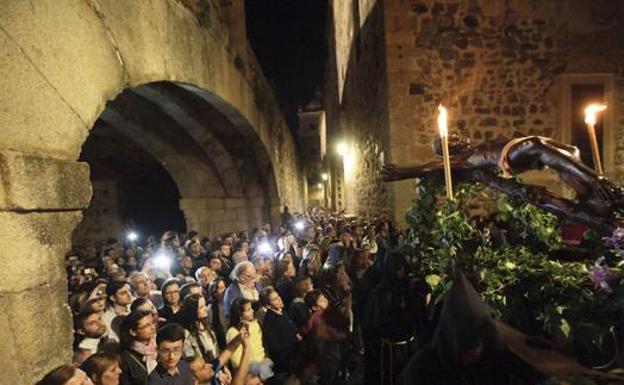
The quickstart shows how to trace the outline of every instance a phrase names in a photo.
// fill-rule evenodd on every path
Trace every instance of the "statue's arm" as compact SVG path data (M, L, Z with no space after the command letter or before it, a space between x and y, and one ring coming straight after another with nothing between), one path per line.
M397 166L393 164L383 164L381 172L381 177L384 182L396 181L420 177L432 172L443 170L443 165L442 161L434 161L422 165L402 166Z

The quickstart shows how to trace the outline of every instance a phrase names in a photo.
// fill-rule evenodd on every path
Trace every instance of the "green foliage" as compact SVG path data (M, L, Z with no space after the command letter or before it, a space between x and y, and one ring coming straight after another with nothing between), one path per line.
M501 221L508 225L509 231L521 239L522 243L530 246L542 251L548 251L559 248L564 244L559 234L559 220L554 215L547 213L533 205L525 203L523 204L515 204L504 197L499 204L499 213Z
M454 270L461 270L481 294L497 317L529 334L544 334L573 353L599 343L613 325L615 320L624 318L624 287L618 287L612 296L596 288L588 278L587 263L558 261L553 254L564 245L559 232L560 223L556 217L530 204L520 204L503 197L499 198L498 213L488 221L478 224L470 218L464 201L476 190L483 190L483 185L459 185L456 201L440 199L430 184L422 182L417 185L418 194L406 216L410 229L403 246L411 266L432 287L432 302L435 306L449 288ZM601 241L594 236L597 248ZM620 266L615 269L618 274Z

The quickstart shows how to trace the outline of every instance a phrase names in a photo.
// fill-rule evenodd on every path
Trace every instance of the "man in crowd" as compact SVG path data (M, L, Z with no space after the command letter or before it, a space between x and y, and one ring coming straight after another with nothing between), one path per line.
M152 284L147 274L143 272L138 272L138 271L130 274L128 278L133 294L135 298L142 298L149 299L153 303L156 308L161 308L164 304L163 300L162 295L158 290L152 290L151 284Z
M110 338L116 341L119 341L119 327L121 322L121 318L130 312L130 305L132 302L132 298L130 286L126 281L111 281L108 285L106 290L108 302L107 309L102 317L107 329L107 333Z
M181 360L182 356L184 340L185 340L185 330L179 325L174 323L165 326L159 330L156 337L158 356L158 363L155 369L149 374L148 381L148 385L193 385L194 381L192 372L187 361Z
M84 307L74 319L74 350L77 364L84 362L87 358L101 350L102 346L107 340L106 336L107 328L102 319L102 315L97 311L90 307Z

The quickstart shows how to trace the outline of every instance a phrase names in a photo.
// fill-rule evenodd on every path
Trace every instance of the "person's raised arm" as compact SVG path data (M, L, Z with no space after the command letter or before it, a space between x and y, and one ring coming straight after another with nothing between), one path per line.
M237 336L229 342L219 355L218 359L221 366L224 366L230 359L232 355L242 342L243 338L243 331L247 333L245 329L241 328Z
M234 375L232 381L231 385L244 385L249 371L251 356L251 350L250 346L249 335L246 330L242 330L239 334L241 338L243 346L243 352L239 368Z

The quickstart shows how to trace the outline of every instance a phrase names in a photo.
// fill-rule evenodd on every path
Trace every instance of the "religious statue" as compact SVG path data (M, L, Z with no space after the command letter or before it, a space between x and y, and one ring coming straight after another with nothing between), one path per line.
M526 201L573 222L584 224L600 232L608 232L618 225L624 213L624 189L593 170L581 162L578 148L542 136L531 136L483 143L472 147L468 139L453 134L449 138L450 158L453 178L481 182L514 198ZM513 176L531 170L540 170L546 167L555 170L563 182L574 190L575 196L572 200L558 196L541 186L523 184ZM421 178L436 175L443 172L443 161L441 159L416 166L399 167L391 164L384 165L381 174L383 181L393 181L417 177ZM434 153L440 155L442 151L439 138L433 144Z

